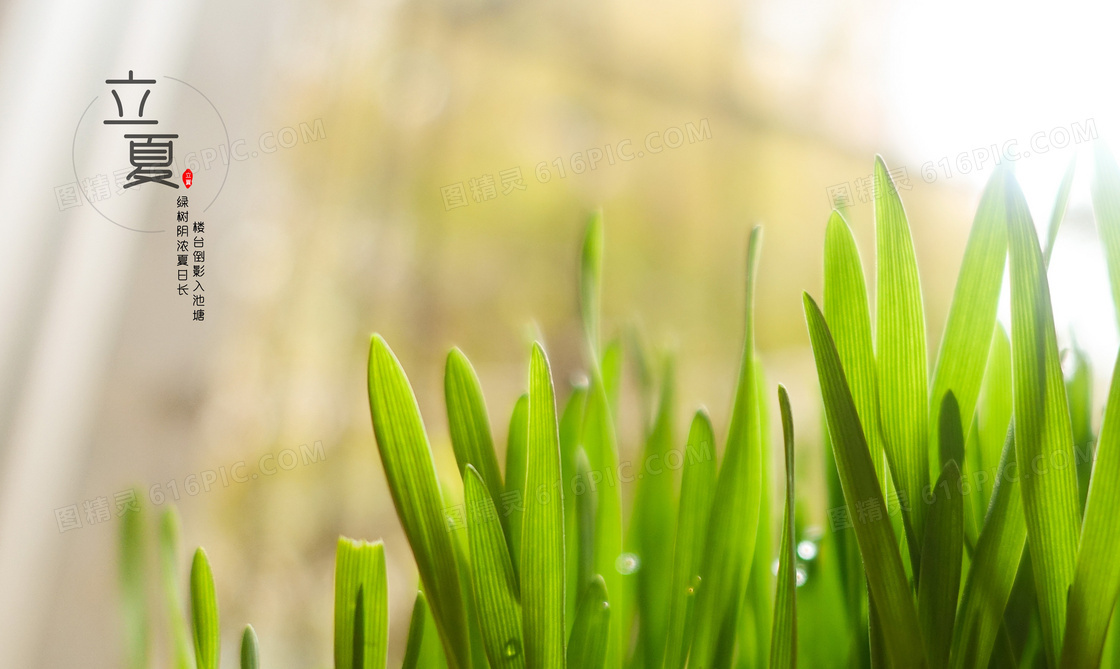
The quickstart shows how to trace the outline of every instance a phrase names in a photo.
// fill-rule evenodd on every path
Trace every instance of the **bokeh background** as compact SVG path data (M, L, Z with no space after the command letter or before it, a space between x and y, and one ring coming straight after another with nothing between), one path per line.
M906 173L901 186L918 252L931 348L938 343L972 214L995 161L977 152L1016 141L1018 171L1038 226L1045 227L1063 169L1081 156L1070 206L1050 270L1060 339L1088 347L1104 387L1118 343L1088 196L1090 141L1117 137L1120 102L1113 75L1120 58L1115 7L1101 2L1054 3L765 0L695 2L439 0L142 3L8 1L0 10L0 186L3 202L0 287L0 667L121 667L116 517L60 533L55 511L138 486L150 511L153 491L180 490L186 582L188 548L205 545L215 569L229 661L242 624L255 624L268 667L330 666L333 549L338 534L386 541L391 596L391 663L400 659L417 577L377 460L366 400L365 365L369 334L383 333L409 372L442 472L454 473L443 408L442 369L447 349L460 345L478 369L501 450L512 404L525 387L529 341L544 339L563 395L583 366L576 296L578 247L587 213L601 206L606 220L605 318L608 334L640 328L646 343L678 360L680 440L688 413L703 403L724 432L741 336L745 244L752 225L765 226L758 297L758 344L768 379L791 387L797 419L803 500L818 525L824 524L817 392L801 309L801 291L820 296L824 224L833 205L843 205L873 277L873 210L863 187L876 152ZM168 239L113 227L86 206L62 207L58 187L74 181L71 152L75 124L89 100L128 68L179 78L202 90L255 157L231 162L222 196L207 213L209 303L205 323L196 323L176 291ZM261 477L189 495L185 479L239 463ZM630 381L620 414L622 452L639 448L640 414ZM264 476L260 458L318 445L322 455ZM524 188L503 192L502 175L519 168ZM157 635L152 658L165 667L166 640ZM268 154L285 130L299 139Z

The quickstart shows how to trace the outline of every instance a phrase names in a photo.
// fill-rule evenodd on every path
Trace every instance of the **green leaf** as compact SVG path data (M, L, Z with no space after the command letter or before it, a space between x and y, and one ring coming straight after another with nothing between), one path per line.
M1044 251L1044 262L1048 267L1059 229L1067 209L1077 162L1077 152L1071 158L1059 187L1049 223L1047 241Z
M528 438L526 465L526 480L522 534L521 577L526 666L530 669L558 669L564 666L564 586L565 572L563 503L560 476L559 440L554 389L549 363L542 347L538 343L533 346L530 368Z
M586 339L593 359L598 366L599 356L601 284L603 245L603 234L602 211L596 211L589 216L581 253L580 300L582 321L584 325Z
M1047 657L1051 666L1056 665L1065 627L1068 590L1073 581L1080 517L1076 474L1073 466L1073 436L1058 351L1045 266L1026 202L1015 180L1009 174L1007 186L1010 242L1013 380L1013 407L1018 462L1028 469L1022 480L1022 493Z
M206 553L202 548L198 548L194 555L191 571L191 597L194 647L198 669L218 669L220 654L220 631L218 609L212 573Z
M743 669L766 666L769 661L770 651L769 647L774 603L772 599L774 575L772 569L774 555L770 481L771 464L770 413L766 380L760 357L756 354L754 363L760 439L759 446L760 462L758 521L753 559L750 567L745 599L739 606L742 613L739 631L739 657L737 666Z
M192 669L195 665L192 654L190 636L184 612L179 582L180 575L178 555L179 547L179 525L178 514L174 506L170 506L161 515L159 527L159 550L162 580L170 631L172 651L172 669Z
M675 402L675 375L672 359L666 356L661 377L660 401L653 430L647 438L640 462L631 523L634 552L641 557L641 566L637 574L637 608L639 612L638 642L647 666L661 667L665 645L670 591L665 587L672 577L674 525L674 486L673 473L665 464L673 445Z
M529 403L528 394L522 394L517 401L511 416L507 441L505 495L516 500L523 500L525 493L525 460L528 429ZM511 558L515 571L519 573L522 518L523 512L523 504L512 504L509 509L506 528L508 532Z
M939 413L945 393L952 391L957 403L962 432L967 433L976 407L995 325L1007 254L1007 238L1005 177L1002 169L997 169L987 183L975 216L964 254L940 346L930 394L930 445L941 444L938 432L941 424ZM941 472L942 465L931 450L931 472ZM996 449L1002 445L1002 431ZM964 461L958 458L958 465L964 467Z
M794 668L797 664L796 564L794 548L795 537L794 446L793 420L788 395L784 386L779 385L778 392L783 429L786 479L786 491L776 590L769 666L773 669Z
M385 666L387 657L388 631L388 595L383 544L379 541L374 543L339 537L337 544L335 569L334 646L335 669L369 669Z
M148 666L149 644L148 614L145 594L147 576L144 534L144 515L139 506L123 514L120 535L120 580L127 666L133 669L142 669ZM134 489L132 493L138 499L142 499L139 491Z
M950 656L950 666L960 669L987 666L1001 628L1004 614L1024 551L1027 533L1023 511L1019 481L1023 475L1017 464L1013 429L1009 429L997 474L991 503L974 552L956 617Z
M604 581L600 575L596 575L586 585L581 596L568 647L567 668L572 669L601 669L605 662L610 626L609 621L611 613Z
M716 480L717 467L713 429L707 413L702 409L697 411L692 421L686 445L686 456L683 468L676 538L674 544L673 568L670 592L669 617L664 665L664 669L679 669L685 665L691 637L690 621L695 599L695 592L699 585L699 574L706 541L708 522Z
M240 650L240 663L241 669L259 669L259 643L255 631L251 625L247 625L243 632Z
M595 498L594 572L603 576L608 592L617 593L613 598L614 613L611 617L611 634L608 641L606 666L610 669L617 669L622 666L623 650L629 641L629 630L622 624L630 618L621 575L614 566L622 552L622 519L620 482L616 480L619 465L614 424L602 380L594 368L584 416L582 441L589 463L588 484L596 487Z
M464 479L465 503L468 510L468 529L470 548L472 582L476 598L484 646L491 668L524 667L522 617L517 580L498 519L497 508L490 497L482 478L473 466L468 465Z
M809 295L804 294L806 318L818 373L833 450L848 509L870 508L884 510L884 499L878 483L855 405L831 333L819 308ZM884 643L892 664L899 666L926 666L926 658L914 604L889 516L869 514L865 522L854 523L854 530L867 576L868 589L881 619L891 623L890 633L884 635Z
M461 476L465 476L464 472L468 463L474 465L485 483L496 509L502 508L501 496L503 491L503 485L493 441L488 414L480 382L471 364L461 350L454 348L448 354L445 371L445 392L449 429L453 448ZM501 522L504 527L505 518L503 514Z
M368 384L371 412L377 444L395 507L412 549L423 586L430 602L434 620L452 669L464 669L469 666L470 648L458 571L431 452L415 397L400 363L380 335L374 335L371 341Z
M1012 414L1012 391L1011 350L1010 341L1002 325L997 324L992 338L990 351L982 385L977 420L980 448L979 458L980 470L989 474L994 473L998 468ZM994 480L989 480L982 497L983 507L986 510L994 488Z
M761 456L754 342L754 305L761 240L761 227L755 227L751 234L747 254L746 302L744 312L744 336L741 362L724 459L718 477L708 531L708 540L701 571L702 581L698 595L695 631L689 663L690 667L706 668L714 666L714 659L719 657L721 626L732 624L738 617L738 608L751 566L759 519Z
M1120 324L1120 168L1103 142L1098 142L1095 147L1095 168L1090 187L1093 210L1099 233L1104 246L1106 261L1109 273L1115 316Z
M1096 462L1092 475L1080 538L1075 576L1069 598L1069 612L1062 655L1062 667L1095 666L1099 663L1120 587L1120 516L1117 512L1120 507L1120 363L1114 370L1098 442Z
M418 591L412 612L406 646L405 656L402 665L402 669L438 669L447 667L447 661L437 633L435 629L435 622L428 607L426 598L422 591Z
M877 241L877 363L881 426L887 455L896 484L904 494L910 510L907 516L907 536L914 575L918 577L925 510L924 505L916 503L929 481L927 366L925 321L919 276L910 230L900 198L881 157L877 156L874 169L874 194ZM885 610L879 611L889 620Z
M610 340L603 351L601 364L603 383L612 415L617 414L622 382L623 348L621 342L618 338Z
M566 598L565 618L569 633L575 614L581 588L580 561L577 557L581 555L579 516L577 514L577 496L572 488L578 475L576 461L582 427L588 387L580 385L573 388L564 408L559 427L561 458L561 473L564 484L565 554L568 558L565 563L567 571L565 592ZM587 529L593 537L594 527L594 506L589 506L591 516ZM592 541L589 537L586 547L589 552L592 548ZM592 560L592 554L588 552L588 560ZM587 574L591 573L589 565Z
M1082 516L1086 505L1088 490L1093 464L1094 435L1092 431L1092 367L1086 355L1074 342L1071 350L1072 360L1072 370L1066 382L1066 388L1073 432L1080 508Z
M575 524L576 546L573 555L576 559L567 561L576 563L576 572L577 576L573 585L581 593L594 575L596 516L597 504L596 489L586 483L590 480L590 465L585 451L581 446L576 452L576 477L573 481L573 497L576 503L575 516ZM573 609L573 624L575 614Z
M918 588L918 613L931 667L944 667L948 664L959 592L962 566L964 509L960 470L956 460L948 459L933 491L934 500L931 506L923 549L922 563L925 567L922 572Z

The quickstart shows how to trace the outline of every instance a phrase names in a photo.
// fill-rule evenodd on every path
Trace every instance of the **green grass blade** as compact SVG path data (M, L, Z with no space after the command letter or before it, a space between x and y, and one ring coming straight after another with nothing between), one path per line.
M1092 472L1093 460L1094 435L1092 431L1092 367L1086 355L1075 343L1072 348L1072 370L1066 382L1066 388L1073 431L1080 509L1083 516L1086 505L1088 489Z
M855 405L844 374L836 347L822 313L809 295L804 294L805 313L817 367L832 444L846 502L849 508L869 507L881 510L878 515L868 514L863 522L854 522L854 529L867 576L868 589L882 620L891 621L891 632L883 637L892 663L898 666L927 666L917 616L896 538L885 510L883 495L878 483Z
M1008 430L990 506L974 552L956 617L950 656L950 666L959 669L987 666L1000 631L1004 614L1024 552L1027 533L1021 498L1020 480L1025 473L1017 465L1013 431Z
M559 433L561 456L561 473L564 489L565 549L567 574L565 592L566 600L565 617L568 634L574 620L579 594L582 590L580 578L580 534L577 497L573 489L578 472L576 463L587 395L587 386L581 385L573 388L572 392L567 401L560 420ZM593 533L594 528L592 515L591 524L586 527ZM591 545L589 540L587 547L590 551ZM594 513L593 505L590 512Z
M601 669L605 663L610 626L609 621L611 614L605 583L601 576L597 575L587 583L581 596L568 646L567 667L571 669Z
M139 506L123 514L121 521L119 570L125 638L126 666L135 669L142 669L148 666L149 644L149 632L146 593L147 570L145 557L144 522L145 515ZM134 497L142 499L139 490L133 490Z
M442 669L447 667L447 661L425 596L422 591L418 591L412 612L406 645L405 656L402 665L402 669Z
M575 517L576 549L572 555L576 557L567 561L576 563L576 576L574 587L581 593L594 575L595 557L595 541L597 502L596 489L587 484L590 478L590 465L584 448L578 448L576 456L576 477L573 481L573 496L576 502ZM574 611L572 620L574 624Z
M849 380L881 488L887 493L888 475L882 438L880 431L879 406L875 354L873 346L869 304L861 260L855 240L847 223L838 211L833 211L826 226L824 272L824 310L826 319L833 327L834 337L845 372Z
M598 366L599 358L601 285L603 244L603 234L602 211L596 211L589 216L581 254L580 302L582 320L585 330L585 336L591 352L591 356Z
M470 548L472 582L477 602L484 648L492 668L524 667L522 624L522 615L518 585L498 518L497 511L481 476L473 466L468 466L464 480L465 501L468 512L468 529Z
M448 355L445 370L445 393L450 435L461 477L464 473L467 464L473 464L485 483L496 509L500 509L503 484L494 445L489 418L480 382L474 369L468 359L458 348L453 348ZM505 515L500 515L501 525L505 526Z
M939 412L945 393L952 391L958 405L962 431L967 433L974 413L990 348L1007 256L1007 230L1005 204L1005 178L1001 169L997 169L987 183L971 228L939 350L930 392L930 446L941 444L938 434L940 426ZM931 448L931 471L939 472L943 469ZM963 459L957 462L963 467Z
M534 344L530 363L528 441L526 463L526 494L522 533L521 576L525 654L525 664L530 669L561 669L564 665L564 587L565 573L563 501L560 480L560 461L558 429L552 376L544 350L539 344Z
M752 561L757 533L761 464L758 405L754 365L754 298L761 241L761 228L757 227L751 233L748 249L743 351L724 458L718 477L708 529L708 540L701 575L703 579L699 589L694 637L688 666L709 669L719 655L721 627L737 618L737 611Z
M597 373L593 373L584 419L582 439L589 463L588 484L595 487L594 572L602 575L609 593L616 593L612 598L611 634L608 643L606 666L610 669L622 667L624 649L629 640L629 630L624 629L623 622L630 619L622 577L615 565L622 552L621 484L616 480L619 464L614 424L603 384Z
M1044 645L1049 663L1056 666L1065 626L1068 590L1073 581L1080 519L1076 474L1074 466L1072 430L1058 351L1045 266L1026 202L1017 184L1009 174L1008 201L1011 278L1013 397L1017 458L1030 475L1022 478L1022 494L1044 636Z
M739 649L738 668L743 669L766 666L769 661L770 651L769 647L774 605L773 599L774 577L772 565L776 556L773 541L774 528L772 520L770 475L771 469L770 409L767 390L768 386L760 357L756 354L754 363L760 439L759 446L760 462L758 521L753 559L750 567L745 599L740 605L742 613L739 631Z
M1120 170L1113 156L1102 142L1098 142L1095 147L1094 172L1090 187L1092 204L1099 234L1103 243L1110 280L1115 316L1120 324Z
M664 664L664 669L679 669L685 665L691 632L689 624L696 597L695 592L699 584L697 580L708 535L706 531L715 488L717 469L714 434L707 412L701 409L694 415L687 440L685 463L683 469L671 582L668 626Z
M634 550L641 558L641 567L637 574L637 607L640 619L638 641L646 666L660 667L665 646L670 591L665 585L671 582L673 558L673 539L676 533L674 514L674 475L665 464L674 442L675 376L672 358L666 358L662 373L659 405L653 429L646 442L638 470L631 526Z
M797 649L796 578L794 543L795 539L794 444L793 421L788 395L784 386L779 385L778 391L784 439L786 482L785 504L780 549L769 665L773 669L791 669L797 665Z
M336 550L335 575L334 642L335 669L367 669L386 666L388 634L388 590L385 565L384 548L380 541L373 543L339 537Z
M603 383L612 415L616 415L621 391L624 353L621 340L616 338L608 342L603 351L601 365Z
M240 665L241 669L259 669L259 643L255 631L251 625L247 625L243 632L240 649Z
M929 482L927 364L925 321L919 276L910 230L900 198L881 157L876 156L874 171L874 194L877 243L877 274L876 321L877 365L881 424L885 447L896 485L904 493L910 510L907 515L908 542L914 575L918 576L926 506L916 502ZM889 620L886 610L879 611Z
M994 481L990 475L998 468L1012 414L1012 372L1010 341L1002 325L997 324L992 339L990 352L982 386L977 419L980 447L980 471L989 472L987 485L983 489L983 508L986 510L994 488Z
M396 510L413 551L422 583L431 606L434 620L452 669L464 669L469 666L470 648L459 576L431 452L417 403L407 378L398 360L380 335L374 335L371 341L368 384L372 419L379 452Z
M161 515L159 527L159 550L162 582L170 630L170 640L172 655L171 669L191 669L194 665L189 631L184 612L179 582L179 525L178 514L174 506L170 506Z
M1120 506L1120 363L1114 369L1107 404L1099 437L1096 461L1092 476L1081 534L1075 575L1069 599L1068 622L1065 635L1061 667L1095 666L1099 663L1120 587L1120 514L1116 513Z
M519 573L522 520L525 494L525 463L528 428L528 414L529 401L528 394L522 394L517 401L511 416L507 440L505 485L503 498L502 515L508 516L506 527L508 534L510 549L510 555L515 571Z
M1057 235L1066 212L1071 191L1077 162L1077 153L1075 152L1069 163L1061 181L1052 211L1048 229L1047 240L1044 251L1044 262L1048 267Z
M931 667L945 667L949 659L962 570L964 502L960 489L961 473L956 460L949 460L945 465L933 491L934 499L930 509L922 558L923 569L918 588L918 613Z
M220 654L220 631L218 609L212 573L206 553L202 548L198 548L194 555L190 578L194 648L198 669L218 669Z

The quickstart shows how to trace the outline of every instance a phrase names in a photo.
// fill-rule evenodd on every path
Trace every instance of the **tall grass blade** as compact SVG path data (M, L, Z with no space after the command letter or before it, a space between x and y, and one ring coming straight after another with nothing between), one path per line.
M468 511L468 529L470 548L472 583L476 599L484 648L491 667L498 669L524 667L522 620L519 588L498 518L497 511L481 476L473 466L468 466L464 479L465 500Z
M450 436L461 476L465 476L466 464L473 464L483 480L496 508L500 510L503 484L494 445L489 418L480 382L472 365L459 348L453 348L448 355L445 370L445 394ZM506 516L500 515L501 527L505 526Z
M779 385L778 391L783 430L786 480L785 504L780 549L769 665L773 669L791 669L797 665L796 562L794 547L795 537L794 447L793 420L788 395L784 386Z
M336 550L335 576L334 641L335 669L367 669L385 666L388 646L388 591L383 544L379 541L374 543L339 537Z
M125 637L126 666L135 669L142 669L148 666L149 644L148 608L146 601L146 583L147 579L146 554L144 535L144 515L140 506L123 514L121 521L119 573L120 578ZM138 499L142 499L140 492L134 489L133 494Z
M552 376L545 353L539 344L533 344L529 380L529 412L526 466L526 494L522 533L521 575L525 663L529 669L561 669L564 665L564 608L565 566L564 527L558 428Z
M937 358L930 393L930 445L941 444L938 433L941 424L939 413L944 395L951 390L957 402L962 432L968 433L980 391L996 318L1007 255L1007 237L1005 179L1002 169L997 169L987 183L977 210L965 250ZM931 457L932 472L940 472L943 466ZM964 467L964 460L958 460L958 465Z
M422 583L451 669L465 669L469 666L470 648L459 576L431 451L414 394L400 363L381 336L375 334L371 340L368 383L372 419L379 452L396 510L413 551Z
M575 523L577 542L573 560L568 561L576 563L576 577L574 585L581 593L594 576L595 558L595 545L597 502L596 489L588 484L590 477L590 465L585 451L581 446L576 452L576 473L573 485L576 504Z
M1104 246L1105 256L1108 269L1116 319L1120 324L1120 168L1103 142L1098 142L1094 148L1094 172L1090 186L1092 205L1099 233Z
M611 611L608 601L606 587L601 576L597 575L586 584L581 597L568 646L567 668L572 669L601 669L604 665L607 650Z
M1085 353L1074 343L1070 352L1072 359L1072 370L1065 382L1073 432L1080 510L1084 515L1093 462L1094 435L1092 429L1092 390L1093 384L1091 364Z
M202 548L198 548L194 554L190 578L194 648L198 669L218 669L220 654L220 631L218 609L212 573L206 553Z
M918 588L918 613L931 667L944 667L948 664L961 579L963 548L964 501L960 486L961 473L956 460L950 459L945 465L933 491L934 497L927 524L922 561L924 565Z
M1068 591L1073 580L1080 518L1076 475L1074 466L1072 429L1058 351L1045 266L1026 202L1015 180L1009 174L1007 186L1011 267L1013 398L1017 459L1028 470L1022 478L1022 497L1044 635L1044 646L1049 663L1056 666L1065 626Z
M183 602L180 588L179 553L179 523L178 514L174 506L169 506L161 515L159 525L159 549L160 565L164 596L166 600L172 658L171 669L193 669L194 663L187 621L184 615Z
M698 596L694 637L688 666L698 669L710 669L728 655L720 653L722 629L731 624L732 638L724 643L733 645L738 608L747 579L753 556L759 518L758 514L761 467L761 441L754 364L754 298L761 241L761 228L757 227L751 232L747 255L747 272L743 348L740 368L724 458L718 477L708 529L708 538L701 571L702 582Z
M950 666L960 669L987 666L1001 629L1005 609L1011 594L1024 550L1027 532L1022 506L1020 481L1024 473L1017 464L1013 430L1008 429L990 506L973 556L956 617L950 654Z
M427 600L422 591L418 591L412 612L406 644L405 656L402 665L402 669L445 669L448 665Z
M561 474L564 490L565 552L567 573L565 590L566 608L565 606L566 633L570 633L571 624L574 620L579 594L582 590L580 579L580 538L577 511L577 495L574 489L577 473L576 458L580 440L587 394L587 385L576 385L572 390L561 416L559 427ZM588 528L593 534L593 515ZM588 550L592 549L589 542Z
M914 575L918 577L926 507L917 502L929 481L927 365L925 321L919 277L912 238L904 209L894 184L881 157L877 156L874 169L874 192L877 251L876 339L881 423L887 455L895 481L910 510L907 514L907 537Z
M854 523L855 534L866 571L870 595L882 620L891 622L890 632L884 635L884 641L891 663L898 666L926 666L926 657L913 600L889 517L884 512L884 499L878 483L855 405L831 333L819 308L809 295L804 294L805 313L817 367L832 444L846 502L850 509L870 507L880 509L879 515L868 514L862 521Z
M1109 625L1120 589L1120 516L1117 512L1120 507L1120 363L1114 369L1106 408L1098 442L1096 462L1092 475L1078 549L1076 570L1069 598L1068 622L1065 635L1061 667L1093 666L1099 664Z
M670 593L668 627L663 669L679 669L685 665L691 637L690 620L696 597L696 589L700 587L699 574L706 541L708 521L715 487L717 470L713 429L707 413L701 409L694 415L687 440L685 463L683 469L674 553Z
M505 479L502 513L508 516L506 527L508 534L511 560L515 570L519 574L522 519L525 493L525 464L528 429L528 413L529 401L528 394L522 394L517 401L511 415L507 440Z
M673 539L676 533L674 507L674 473L666 464L674 443L675 375L672 359L667 357L664 362L661 378L660 398L655 422L633 476L637 477L631 526L634 550L641 558L641 565L637 575L637 607L640 619L638 640L646 666L660 667L665 646L670 590L666 586L672 581Z
M1051 215L1048 228L1047 240L1044 250L1044 262L1048 267L1059 229L1068 207L1068 203L1072 187L1077 161L1077 153L1073 154L1061 181Z
M241 669L259 669L259 643L255 631L251 625L247 625L243 632L240 649L240 665Z

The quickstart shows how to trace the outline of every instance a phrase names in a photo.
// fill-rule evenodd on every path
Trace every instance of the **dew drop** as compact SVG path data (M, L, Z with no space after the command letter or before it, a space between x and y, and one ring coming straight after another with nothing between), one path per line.
M623 553L618 556L615 563L615 567L618 572L623 575L629 575L635 573L640 567L640 560L637 555L630 553Z
M777 575L779 571L780 565L780 559L775 558L772 563L771 568L772 574Z
M695 594L695 593L699 588L701 581L701 577L698 575L694 575L691 580L686 592L690 596Z
M511 639L505 644L503 652L506 658L515 658L520 654L521 650L520 643L515 639Z
M803 586L807 581L808 575L807 571L803 565L799 564L795 568L796 578L796 586L799 587Z
M796 552L801 559L809 561L814 560L818 553L818 548L817 544L810 540L803 540L797 544Z

